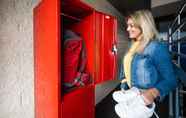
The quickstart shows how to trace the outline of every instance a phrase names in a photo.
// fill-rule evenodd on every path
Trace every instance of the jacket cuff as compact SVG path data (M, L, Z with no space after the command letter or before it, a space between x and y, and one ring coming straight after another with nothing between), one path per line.
M160 101L160 102L164 100L165 96L165 94L161 88L162 87L157 86L155 87L159 92L159 96L154 100L156 101Z

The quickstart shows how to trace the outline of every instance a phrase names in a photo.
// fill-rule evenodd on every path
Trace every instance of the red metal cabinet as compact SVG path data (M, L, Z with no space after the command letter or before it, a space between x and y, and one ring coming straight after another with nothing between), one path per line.
M73 2L68 0L65 0L61 3L65 5L62 5L62 30L69 29L75 32L80 34L84 41L86 46L87 58L87 64L85 70L86 72L90 73L92 80L94 77L94 45L91 44L94 44L94 16L92 15L94 11L92 8L84 4L79 1L75 0ZM95 88L93 80L89 85L83 86L85 87L76 88L67 93L61 92L63 93L62 98L62 118L94 118L94 90Z
M94 111L94 87L92 85L88 85L90 86L83 87L72 92L67 93L69 94L64 95L62 105L62 118L94 118L95 115Z
M96 70L96 75L95 82L96 84L110 80L114 80L116 77L116 73L117 69L116 65L117 51L116 47L117 41L117 23L115 18L106 14L99 12L95 12L95 30L96 28L95 36L96 34L95 41L95 46L96 44L95 51L96 49L95 53L96 59L95 58Z
M59 34L60 30L59 19L60 21L59 12L60 14L59 5L60 5L58 0L43 0L34 10L34 77L35 83L34 89L35 95L35 117L38 118L60 118L60 114L61 110L60 103L61 99L60 92L61 81L60 74L60 42L60 38Z
M116 36L117 30L117 22L115 18L106 14L96 11L94 11L84 18L77 24L73 25L71 29L81 34L82 34L86 44L88 57L88 61L87 68L88 70L91 74L95 84L115 79L116 75L117 67L116 68L117 52L113 50L116 48L117 40L117 34Z
M117 33L116 26L117 26L116 19L113 17L99 12L90 7L83 3L78 0L42 0L38 6L34 10L34 55L35 87L35 114L36 118L94 118L95 111L94 106L95 97L94 93L96 84L99 83L115 79L116 73L116 52L113 51L116 44L117 39L116 34ZM85 41L87 52L87 56L88 58L86 67L86 71L90 73L92 78L92 83L83 87L80 87L65 94L61 89L63 77L63 70L62 66L63 62L62 47L63 39L62 32L66 27L76 32L80 33Z

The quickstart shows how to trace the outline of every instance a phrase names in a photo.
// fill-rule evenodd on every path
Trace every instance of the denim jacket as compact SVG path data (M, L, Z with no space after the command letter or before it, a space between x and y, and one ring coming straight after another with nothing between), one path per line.
M133 86L137 87L141 89L156 88L160 93L160 98L164 98L169 92L176 88L177 84L177 82L173 68L173 67L170 55L168 50L168 46L163 43L156 41L151 41L144 50L143 53L137 53L135 54L131 63L131 86ZM122 65L120 71L119 79L124 79L125 75L124 74L124 70ZM121 88L122 88L126 89L127 87L126 82L125 84L121 84Z

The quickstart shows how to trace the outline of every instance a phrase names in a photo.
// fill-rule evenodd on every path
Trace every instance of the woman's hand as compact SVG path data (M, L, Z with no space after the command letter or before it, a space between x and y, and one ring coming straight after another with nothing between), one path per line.
M145 104L148 105L152 104L154 102L155 98L157 98L159 95L159 91L155 88L152 88L148 89L142 92L141 94L144 98Z

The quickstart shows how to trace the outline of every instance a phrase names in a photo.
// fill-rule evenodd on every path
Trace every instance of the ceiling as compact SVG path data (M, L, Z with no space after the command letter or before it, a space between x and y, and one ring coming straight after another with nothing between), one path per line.
M157 18L168 16L172 15L175 16L175 13L179 10L180 6L184 3L185 0L108 0L116 9L124 15L129 11L132 11L140 9L151 9L154 17Z
M151 0L151 8L164 5L170 3L177 2L178 1L182 1L180 0Z
M151 5L151 4L150 0L108 0L116 9L124 15L127 13L127 12L136 10L146 8L150 9Z
M173 15L171 16L176 16L176 15L184 3L186 1L183 0L181 1L179 1L163 5L151 8L152 12L155 18L156 17L163 17ZM186 9L183 10L185 13Z

